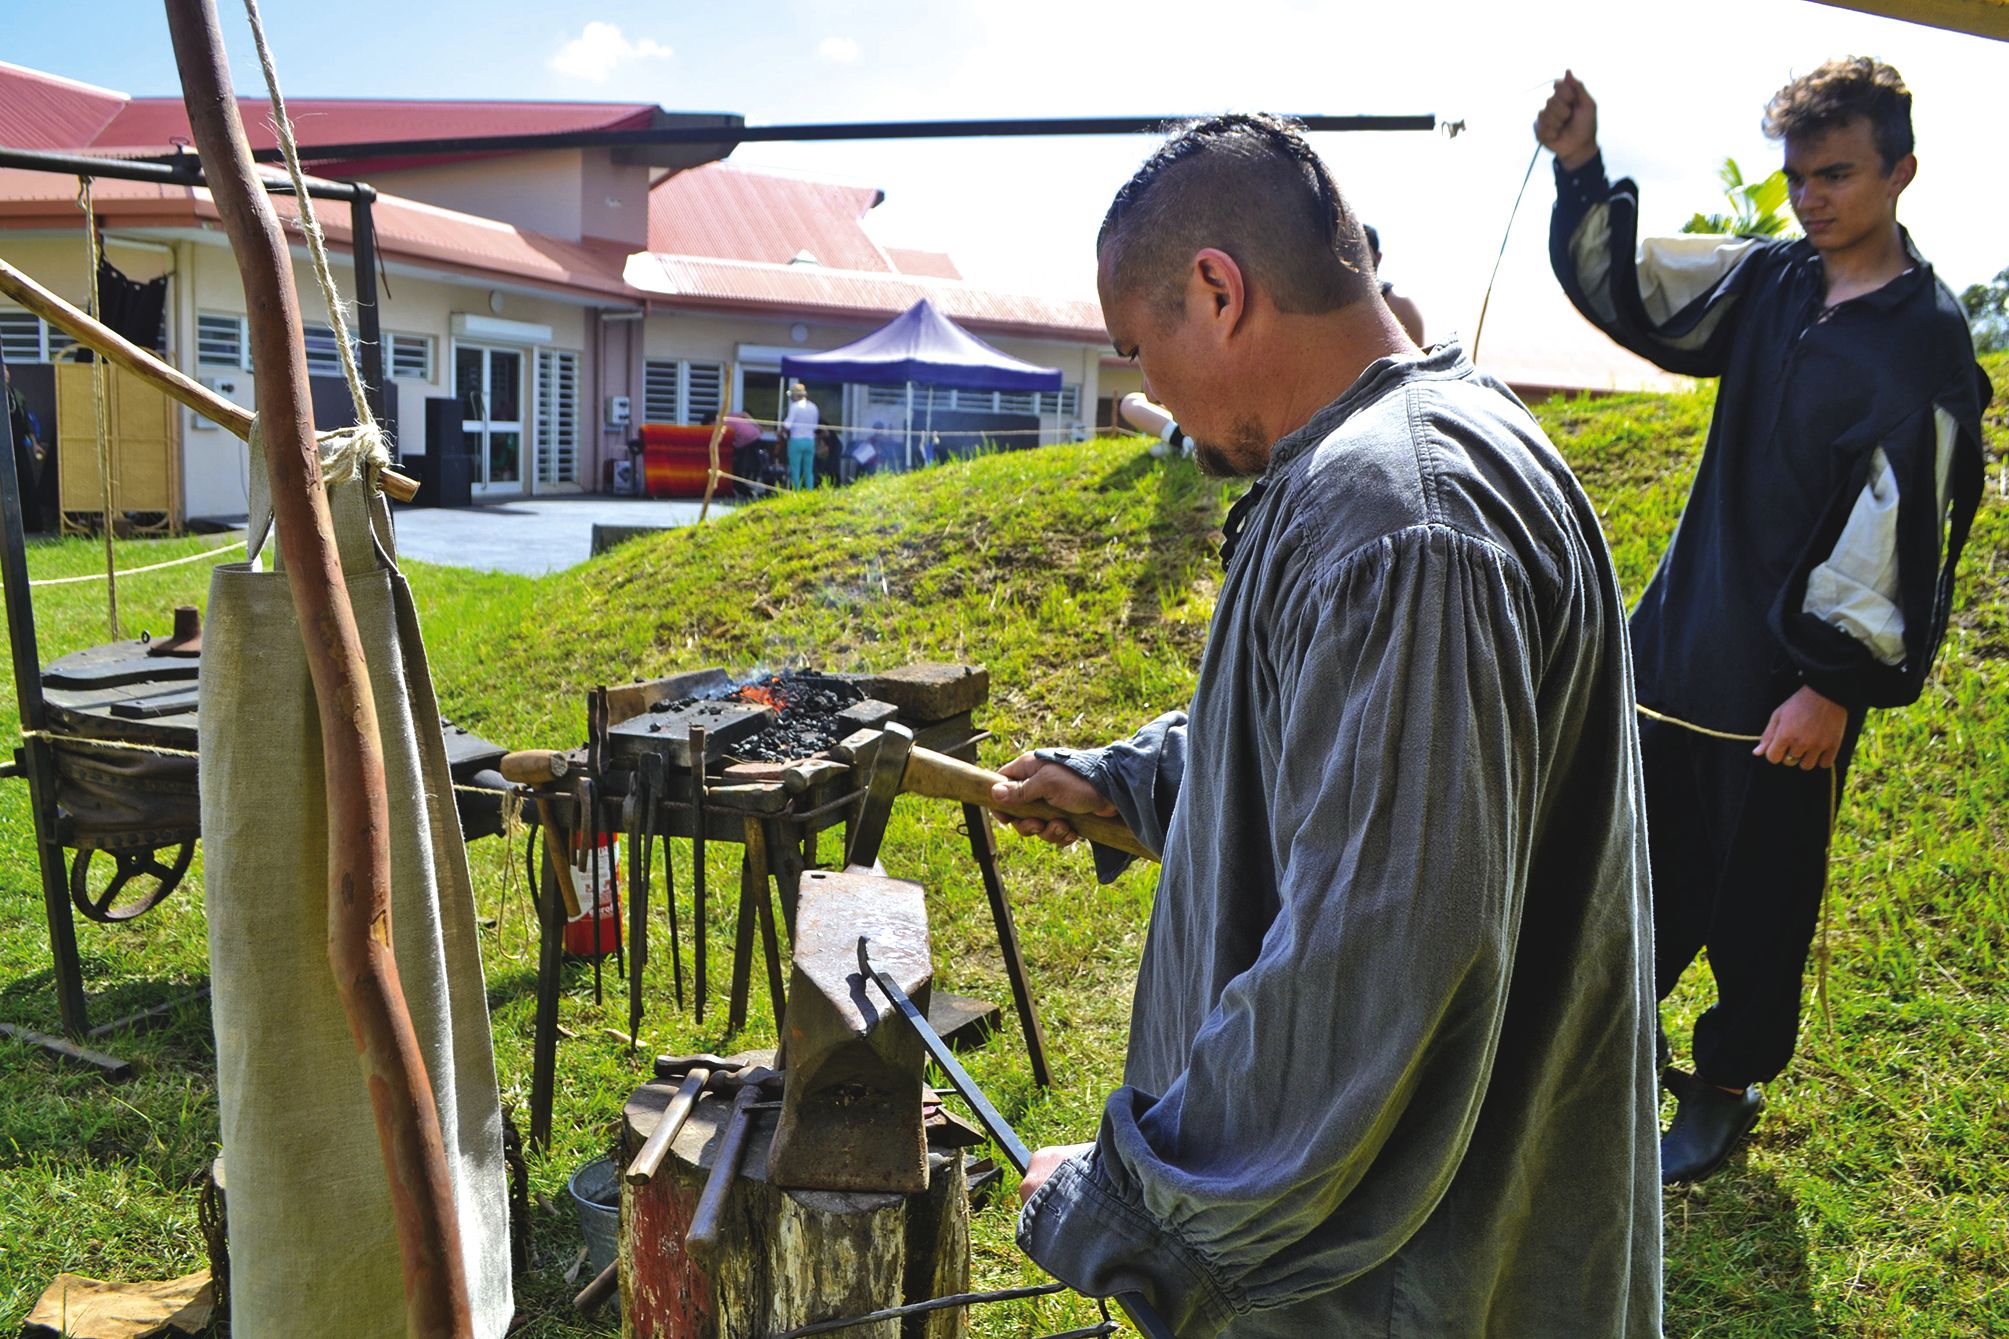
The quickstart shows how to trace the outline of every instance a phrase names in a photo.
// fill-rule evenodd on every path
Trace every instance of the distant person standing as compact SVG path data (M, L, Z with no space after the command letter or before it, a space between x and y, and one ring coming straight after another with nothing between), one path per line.
M781 435L787 444L787 459L790 488L814 488L815 440L821 416L815 404L809 400L805 385L798 381L789 386L790 403L781 421Z
M1368 242L1380 292L1385 303L1414 343L1421 347L1427 347L1424 335L1424 324L1420 309L1413 300L1396 294L1391 283L1378 279L1382 256L1377 230L1372 225L1363 225Z

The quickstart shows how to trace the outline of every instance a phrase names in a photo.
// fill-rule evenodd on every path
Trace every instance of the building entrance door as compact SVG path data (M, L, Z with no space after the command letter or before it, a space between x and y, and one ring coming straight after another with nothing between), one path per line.
M476 459L471 490L476 494L519 494L526 491L523 472L524 420L524 354L520 350L462 343L455 344L455 386L463 407L463 433Z

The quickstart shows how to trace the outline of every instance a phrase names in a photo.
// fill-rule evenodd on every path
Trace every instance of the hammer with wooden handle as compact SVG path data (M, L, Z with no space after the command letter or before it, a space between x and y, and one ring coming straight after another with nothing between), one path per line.
M1158 855L1148 850L1119 819L1064 811L1039 800L1008 808L999 808L992 799L992 786L1008 779L998 773L916 745L910 750L899 790L908 793L978 805L1012 818L1064 819L1084 838L1156 862Z
M549 792L540 789L566 777L571 770L570 762L564 753L555 750L535 749L506 753L497 766L505 781L532 788L554 879L564 904L568 918L575 919L581 914L582 907L567 854L570 845L558 823Z

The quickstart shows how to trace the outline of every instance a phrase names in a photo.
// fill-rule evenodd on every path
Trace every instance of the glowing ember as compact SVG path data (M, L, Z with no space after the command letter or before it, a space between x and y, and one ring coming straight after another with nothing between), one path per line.
M750 684L741 687L733 693L733 697L741 701L770 707L778 712L784 709L787 704L786 696L774 687L758 684Z

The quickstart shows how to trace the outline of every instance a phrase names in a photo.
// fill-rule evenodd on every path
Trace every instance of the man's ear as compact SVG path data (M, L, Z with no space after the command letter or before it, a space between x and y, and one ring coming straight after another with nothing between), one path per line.
M1915 178L1918 165L1915 154L1906 154L1893 167L1889 175L1889 193L1893 200L1907 188Z
M1238 328L1247 310L1248 294L1245 275L1233 257L1216 248L1204 248L1194 254L1188 288L1189 315L1202 319L1224 336Z

